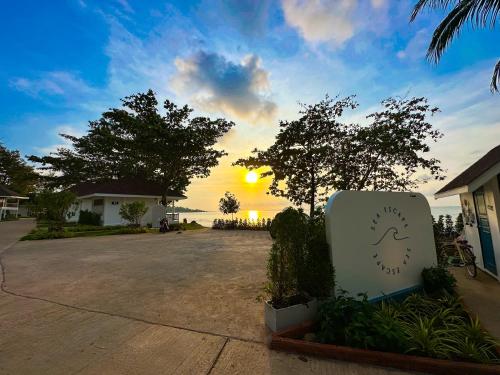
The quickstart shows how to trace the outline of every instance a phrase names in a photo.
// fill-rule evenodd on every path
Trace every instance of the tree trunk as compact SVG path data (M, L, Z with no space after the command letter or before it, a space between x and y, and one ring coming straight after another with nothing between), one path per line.
M314 171L311 175L311 188L310 207L310 211L309 215L311 219L312 219L314 215L315 205L315 195L316 187L315 176Z

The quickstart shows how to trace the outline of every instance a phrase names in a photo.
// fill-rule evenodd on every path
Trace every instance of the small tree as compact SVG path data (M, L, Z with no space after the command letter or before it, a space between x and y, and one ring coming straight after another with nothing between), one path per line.
M443 237L445 229L444 220L444 216L439 214L438 219L435 225L436 230L435 231L439 237Z
M463 232L464 227L463 214L461 213L459 213L456 219L455 226L455 231L459 234Z
M451 215L447 214L445 217L445 224L444 233L446 237L451 237L454 229L453 222Z
M120 208L119 214L124 220L128 221L130 225L139 226L142 218L144 216L148 209L143 201L136 201L129 203L124 203Z
M219 209L224 215L228 214L232 214L232 221L233 219L233 215L238 212L240 207L240 202L236 199L235 195L229 192L226 192L224 196L224 197L219 200Z
M55 192L45 191L38 194L35 201L38 211L44 213L42 214L49 222L48 231L62 231L66 218L69 218L72 214L70 208L75 201L76 197L72 192L67 191Z

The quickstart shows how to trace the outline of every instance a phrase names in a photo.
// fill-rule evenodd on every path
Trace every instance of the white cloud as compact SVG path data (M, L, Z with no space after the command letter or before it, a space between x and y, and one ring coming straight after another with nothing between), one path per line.
M354 33L354 25L352 21L352 13L356 8L357 0L335 0L331 1L313 0L309 1L293 0L283 0L282 3L285 18L288 24L298 29L301 34L307 41L314 42L330 42L335 45L339 46L352 37Z
M82 137L85 133L81 128L70 125L60 125L56 126L52 129L54 136L58 138L59 142L55 144L50 145L41 147L35 147L35 149L43 154L49 154L55 152L60 148L72 148L72 143L68 140L59 135L61 134L65 134L77 137Z
M11 79L9 83L12 88L25 93L33 97L37 97L42 95L57 96L61 96L71 94L89 94L95 91L92 87L88 85L85 81L72 72L62 71L53 71L51 72L42 73L39 77L31 79L24 77L19 77Z
M275 103L268 99L266 95L269 91L269 81L268 72L261 67L261 61L256 55L247 55L239 64L227 60L224 56L214 53L208 53L200 51L187 58L176 58L175 63L177 71L172 80L172 87L177 93L190 96L195 102L208 111L219 111L234 117L251 122L260 122L271 121L275 116L277 107Z
M387 0L282 0L282 6L286 22L291 26L297 29L304 39L309 42L314 44L321 43L327 43L333 47L340 47L357 34L362 31L367 30L378 33L384 28L379 25L386 23L380 20L385 20Z
M426 53L427 47L430 40L430 32L425 28L417 31L417 33L409 41L404 49L397 52L397 57L400 59L416 60L424 57Z

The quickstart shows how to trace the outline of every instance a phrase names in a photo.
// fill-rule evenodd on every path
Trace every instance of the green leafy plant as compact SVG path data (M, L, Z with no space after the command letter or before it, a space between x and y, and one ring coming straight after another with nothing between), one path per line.
M275 216L274 221L265 223L269 228L273 243L269 254L267 268L268 283L265 290L271 297L271 303L276 308L285 307L295 303L299 303L307 301L314 297L323 298L330 296L334 284L333 268L330 261L329 251L324 230L324 221L318 218L312 220L300 210L292 208L287 208Z
M232 221L233 220L234 214L238 212L240 207L240 202L237 200L235 195L229 192L226 192L224 196L224 197L219 200L219 209L224 215L229 214L231 214Z
M48 231L53 232L62 231L66 219L72 214L71 207L75 201L76 197L72 192L66 191L55 192L47 191L43 191L37 195L35 203L39 212L42 212L41 217L48 221Z
M120 208L119 213L124 220L128 221L130 225L139 226L142 218L148 209L143 201L136 201L129 203L123 203Z
M442 266L438 266L436 267L424 268L422 272L423 284L425 291L430 294L440 292L444 290L449 293L454 293L454 289L456 285L456 279L447 269Z
M90 225L97 226L101 225L101 215L98 213L93 212L88 210L81 210L79 216L78 220L78 224L86 225Z

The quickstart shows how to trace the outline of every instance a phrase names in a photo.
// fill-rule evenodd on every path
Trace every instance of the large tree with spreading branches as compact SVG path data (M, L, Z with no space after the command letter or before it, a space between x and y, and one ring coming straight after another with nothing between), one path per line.
M0 143L0 184L5 186L16 192L24 195L34 191L38 180L38 175L31 166L27 165L17 150L10 150Z
M192 109L187 106L179 107L167 99L163 105L164 113L160 113L155 93L150 90L145 93L139 93L122 99L123 108L115 108L103 113L101 119L89 122L89 129L86 135L79 137L66 134L60 135L71 142L73 148L60 148L54 153L47 156L30 156L30 160L41 164L41 168L53 172L49 177L51 185L55 187L67 187L82 181L94 181L121 178L138 178L159 183L168 189L184 192L193 177L208 177L211 168L217 165L220 157L227 155L224 151L214 147L217 141L234 126L233 122L222 119L213 120L206 117L191 117Z
M344 123L339 120L346 110L355 109L358 105L352 97L335 100L328 97L314 105L302 105L299 119L291 121L280 121L280 130L273 145L266 150L255 149L252 156L237 160L235 164L251 169L269 167L260 177L272 176L269 192L273 195L287 198L296 205L308 204L310 216L314 216L315 207L331 190L392 190L401 191L408 190L429 179L443 179L442 170L439 165L439 161L426 155L430 150L428 142L438 140L442 134L433 128L427 119L438 110L430 106L425 98L399 99L389 98L382 102L383 109L367 116L368 124L364 125Z

